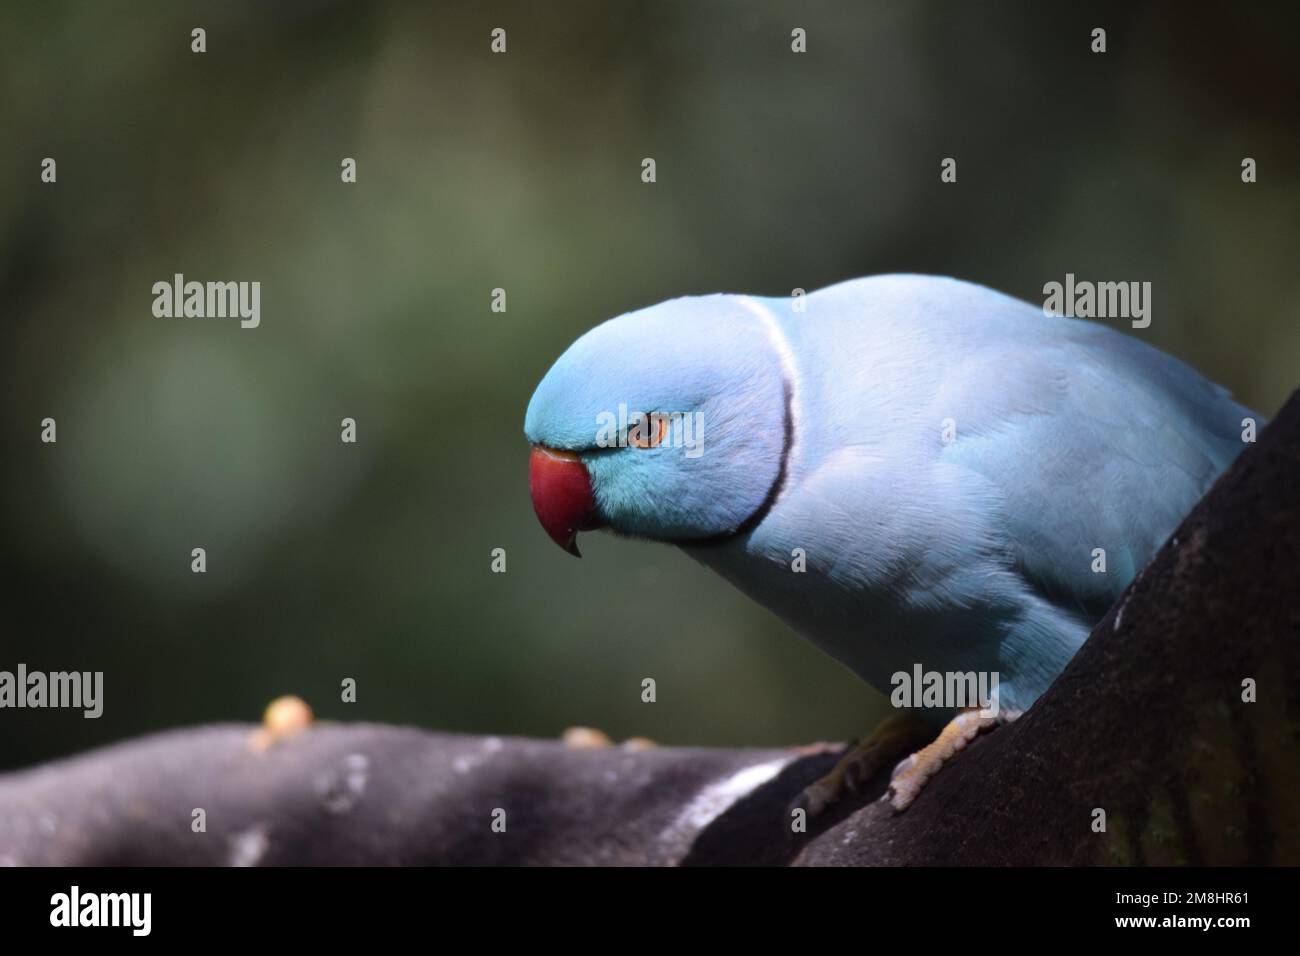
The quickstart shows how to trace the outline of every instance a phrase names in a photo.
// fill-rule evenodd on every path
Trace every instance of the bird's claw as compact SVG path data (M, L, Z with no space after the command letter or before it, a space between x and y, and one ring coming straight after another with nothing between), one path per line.
M960 751L981 732L1009 722L1019 716L1019 711L1002 711L992 717L974 709L961 713L947 724L935 740L898 763L892 774L890 784L882 800L888 801L896 812L903 812L913 802L927 783L953 755Z
M878 774L900 755L928 740L933 732L930 726L910 712L901 712L885 720L865 739L855 742L840 758L830 772L806 786L795 804L804 809L810 818L818 817L846 796L861 793Z

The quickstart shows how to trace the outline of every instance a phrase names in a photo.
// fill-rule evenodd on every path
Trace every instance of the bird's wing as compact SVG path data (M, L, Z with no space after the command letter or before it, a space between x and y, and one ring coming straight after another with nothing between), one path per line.
M1069 327L1054 345L1010 346L982 357L947 398L955 407L969 407L980 426L973 435L961 432L961 411L955 411L958 439L942 451L945 462L974 473L997 489L1010 552L1027 581L1052 600L1096 615L1103 614L1242 447L1242 419L1255 416L1183 363L1131 337L1091 323L1069 320ZM1014 410L989 420L989 390L1021 391L1019 396L994 396L993 405ZM1105 573L1094 572L1096 548L1105 549Z

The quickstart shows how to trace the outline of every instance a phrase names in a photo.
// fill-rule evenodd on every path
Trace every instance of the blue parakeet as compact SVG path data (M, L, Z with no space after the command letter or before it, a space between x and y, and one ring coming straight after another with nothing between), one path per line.
M893 675L919 665L948 672L997 671L1000 707L1013 713L1025 709L1046 689L1106 610L1243 446L1243 420L1261 420L1182 362L1110 326L1060 316L975 284L941 277L889 275L844 282L798 299L724 294L676 299L611 319L576 340L543 377L527 408L524 431L532 445L531 486L536 513L551 536L576 554L576 532L596 528L674 544L718 573L875 687L889 694Z

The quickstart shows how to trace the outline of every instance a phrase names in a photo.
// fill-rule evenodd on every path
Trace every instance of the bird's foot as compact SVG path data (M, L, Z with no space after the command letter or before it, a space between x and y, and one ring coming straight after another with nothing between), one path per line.
M1009 722L1019 716L1019 711L999 711L995 716L987 716L976 710L969 710L961 713L946 725L937 738L899 763L894 769L888 790L882 799L889 801L895 811L903 811L912 803L927 783L951 757L961 750L980 733Z
M846 793L856 793L866 786L874 776L899 758L932 737L933 727L911 712L903 711L886 718L867 738L858 741L842 756L831 771L805 788L794 805L805 810L809 817L817 817L842 799Z

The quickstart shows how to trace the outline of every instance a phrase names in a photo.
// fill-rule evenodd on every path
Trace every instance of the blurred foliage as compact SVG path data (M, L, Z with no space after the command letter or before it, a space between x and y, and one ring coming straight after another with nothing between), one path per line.
M160 727L256 716L275 695L300 693L326 718L395 721L461 731L553 735L575 723L677 743L774 744L859 735L882 713L882 698L701 567L669 548L588 535L583 562L562 555L535 524L527 498L522 413L534 384L569 341L605 317L680 294L735 290L771 295L889 270L953 274L1039 301L1043 282L1064 277L1152 280L1156 319L1144 334L1270 415L1297 383L1300 353L1297 8L884 2L206 3L6 3L0 13L0 278L5 329L0 354L0 570L6 585L0 668L104 670L106 715L94 722L72 712L0 712L0 767L25 764ZM193 279L262 281L262 326L152 318L150 285L180 272ZM958 157L959 184L939 184L942 156ZM339 443L341 417L357 418L360 443ZM508 549L509 573L489 574L491 548ZM1089 54L1089 31L1108 28L1109 52ZM508 29L508 54L489 53L489 30ZM189 573L193 546L208 548L208 574ZM339 183L342 157L358 159L359 183ZM1240 183L1241 158L1258 159L1259 184ZM38 443L43 417L58 419L58 444ZM58 159L57 186L38 182L44 156ZM808 30L808 54L790 53L791 27ZM642 677L658 679L659 703L640 703ZM190 53L192 27L208 29L208 53ZM343 677L358 679L358 703L338 701ZM491 289L507 288L508 313L489 312ZM639 181L643 156L656 157L658 183Z

